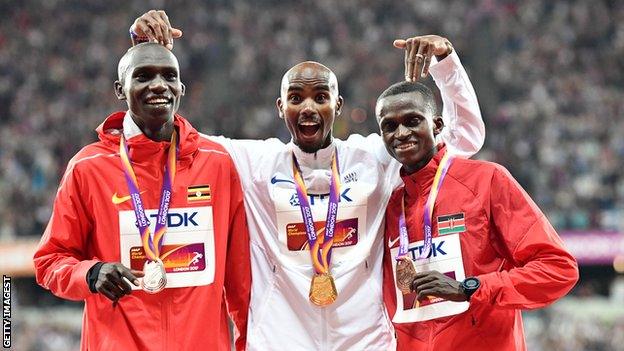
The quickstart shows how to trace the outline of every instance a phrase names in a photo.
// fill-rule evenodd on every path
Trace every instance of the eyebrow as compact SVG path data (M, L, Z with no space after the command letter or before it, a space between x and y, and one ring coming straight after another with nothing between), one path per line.
M321 90L330 91L329 85L324 83L320 84L314 85L314 90ZM291 91L302 91L303 89L302 85L298 84L292 84L294 85L289 85L288 89L289 93Z

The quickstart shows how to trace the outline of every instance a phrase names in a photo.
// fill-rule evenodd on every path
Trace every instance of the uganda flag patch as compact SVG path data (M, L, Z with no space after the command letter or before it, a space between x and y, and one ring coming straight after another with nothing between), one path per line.
M459 213L455 214L445 215L437 217L438 225L438 229L439 235L444 235L448 234L465 232L466 230L464 215L464 213Z
M192 186L187 188L187 201L190 203L203 202L207 202L211 200L211 192L209 183L204 185L198 185Z

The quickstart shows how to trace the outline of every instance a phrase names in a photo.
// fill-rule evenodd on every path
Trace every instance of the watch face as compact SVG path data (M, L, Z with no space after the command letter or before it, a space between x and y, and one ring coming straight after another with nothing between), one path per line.
M464 281L464 283L465 287L471 289L476 288L479 286L479 282L477 279L473 278L469 278Z

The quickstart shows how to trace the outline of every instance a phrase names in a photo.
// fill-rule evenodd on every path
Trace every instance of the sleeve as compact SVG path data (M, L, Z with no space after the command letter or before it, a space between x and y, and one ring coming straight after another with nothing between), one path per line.
M438 62L433 55L430 68L430 72L441 94L443 105L442 115L446 126L438 137L438 141L443 141L446 145L448 152L461 157L470 157L479 151L484 144L485 134L485 127L481 114L476 94L455 50L449 56ZM386 150L382 138L377 134L372 134L363 139L367 148L373 152L385 167L395 162Z
M244 350L246 346L246 339L249 303L250 305L251 283L250 248L249 236L245 213L244 203L242 190L238 175L232 163L231 167L230 198L229 236L226 262L225 281L225 293L229 315L234 323L235 343L236 350Z
M237 171L240 176L243 186L247 186L252 179L253 172L261 167L264 160L262 156L277 152L285 145L279 139L275 138L260 140L236 139L232 139L222 136L216 136L202 135L210 140L223 146L232 158Z
M450 55L438 62L434 58L430 68L430 72L441 94L443 102L443 110L442 115L446 126L438 137L438 141L445 142L448 151L460 157L470 157L479 151L483 145L485 137L485 126L481 114L476 94L468 76L465 71L456 52L454 50Z
M89 234L92 229L92 220L83 202L84 192L81 186L77 171L71 161L59 187L54 204L52 215L34 256L35 275L37 283L59 297L71 300L83 300L91 294L86 277L90 268L99 261L86 259L85 249Z
M506 308L531 309L543 307L564 296L574 286L578 279L578 267L575 259L565 248L562 241L544 215L523 189L503 167L499 166L494 172L490 189L490 221L491 229L498 237L509 263L504 266L513 268L485 274L478 276L482 285L471 298L471 302L486 303Z

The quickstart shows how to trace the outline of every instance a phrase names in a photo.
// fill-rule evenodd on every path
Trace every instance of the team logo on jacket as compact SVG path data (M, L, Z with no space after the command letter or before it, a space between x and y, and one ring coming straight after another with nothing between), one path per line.
M120 196L119 196L116 191L112 196L111 200L113 204L118 205L130 200L131 196L130 195ZM146 191L141 191L140 194L142 194Z
M439 235L446 235L448 234L466 232L466 227L465 222L464 213L457 213L448 215L438 216L437 219L438 229Z
M190 203L194 203L207 202L211 201L211 190L209 184L205 184L203 185L197 185L191 186L187 188L187 201Z

